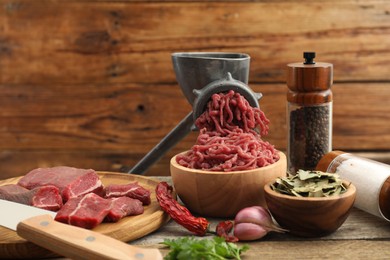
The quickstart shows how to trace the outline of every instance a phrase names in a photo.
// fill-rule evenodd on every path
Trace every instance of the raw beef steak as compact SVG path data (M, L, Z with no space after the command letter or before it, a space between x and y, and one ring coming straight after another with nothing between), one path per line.
M103 186L97 173L91 169L81 169L64 166L57 166L59 167L45 168L38 168L31 171L19 180L18 184L28 189L34 189L32 188L48 185L53 185L59 188L61 194L64 202L72 198L92 192L99 194L102 194L103 190Z
M149 205L151 202L150 191L137 184L137 182L133 182L135 183L123 184L112 184L106 187L105 192L105 197L107 198L120 197L124 196L140 200L143 204L144 205Z
M16 202L27 205L30 205L31 197L30 190L27 189L19 185L13 184L10 184L6 185L0 186L0 199Z
M78 197L69 199L64 205L57 213L55 220L65 223L84 228L91 229L95 227L101 223L110 211L112 203L111 200L105 199L99 196L94 193L90 193L82 197Z
M144 213L144 209L141 201L127 197L119 197L117 198L113 198L111 199L112 203L111 209L107 215L105 219L105 221L110 222L116 222L123 218L123 217L137 215Z
M0 199L12 201L27 205L33 206L44 209L49 210L56 211L60 209L63 205L61 196L58 188L52 185L37 187L31 190L29 190L21 186L14 184L7 184L9 185L0 186Z

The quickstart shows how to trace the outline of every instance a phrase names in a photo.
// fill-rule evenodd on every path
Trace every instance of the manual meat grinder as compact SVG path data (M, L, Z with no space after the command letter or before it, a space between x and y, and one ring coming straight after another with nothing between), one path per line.
M233 90L244 96L252 107L259 107L258 100L263 96L259 93L254 93L248 85L248 81L250 62L250 55L240 53L206 52L187 52L183 53L172 53L172 60L176 78L183 93L194 109L127 173L142 174L154 163L158 160L170 149L183 138L192 130L196 130L194 122L204 111L208 102L213 94Z

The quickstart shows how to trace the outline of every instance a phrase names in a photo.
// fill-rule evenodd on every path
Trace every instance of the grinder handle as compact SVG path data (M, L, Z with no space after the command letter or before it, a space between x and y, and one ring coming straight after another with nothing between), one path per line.
M138 174L143 175L146 170L157 161L170 149L175 145L189 133L193 127L194 123L193 112L191 112L173 129L151 150L127 173Z

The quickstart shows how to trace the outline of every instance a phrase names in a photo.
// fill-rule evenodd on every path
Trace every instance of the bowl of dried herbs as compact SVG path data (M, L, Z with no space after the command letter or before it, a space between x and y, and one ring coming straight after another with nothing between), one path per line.
M338 174L329 173L318 171L312 171L298 170L296 175L281 177L265 185L264 190L265 198L268 208L276 222L283 228L289 230L291 234L306 237L315 237L324 236L334 232L345 222L355 201L356 195L356 187L351 183L345 180L342 180Z

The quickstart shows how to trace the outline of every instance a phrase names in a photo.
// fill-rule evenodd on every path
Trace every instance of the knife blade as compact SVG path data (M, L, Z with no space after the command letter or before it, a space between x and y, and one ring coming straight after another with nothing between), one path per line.
M97 232L58 222L54 220L55 212L0 199L0 207L1 211L0 218L0 225L13 230L21 237L31 242L58 254L73 259L100 259L104 260L109 259L162 259L162 255L158 249L149 249L136 247Z

